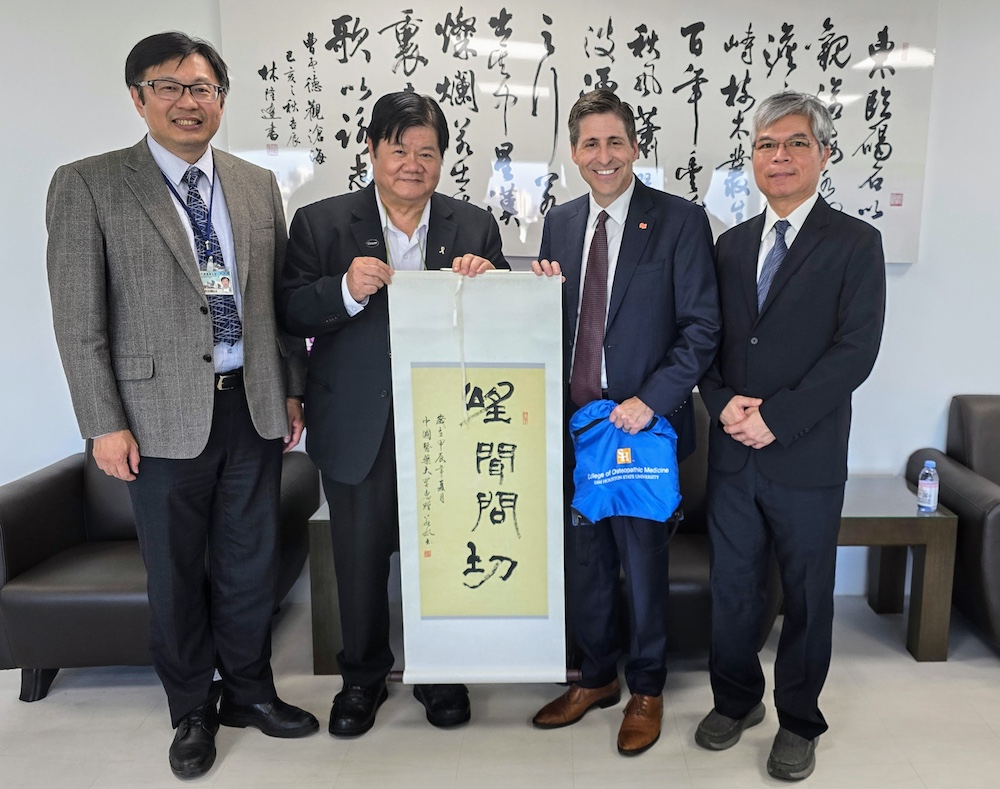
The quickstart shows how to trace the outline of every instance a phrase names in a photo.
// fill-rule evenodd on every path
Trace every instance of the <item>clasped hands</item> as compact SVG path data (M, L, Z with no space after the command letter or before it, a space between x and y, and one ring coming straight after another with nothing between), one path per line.
M374 257L360 256L354 258L347 272L346 284L351 297L359 304L382 288L391 283L393 270L388 264ZM456 273L471 277L496 268L489 260L473 254L467 254L453 259L451 270Z
M736 395L729 402L720 415L720 420L726 433L739 442L754 449L760 449L767 446L773 442L775 438L761 416L759 408L763 401L759 398Z

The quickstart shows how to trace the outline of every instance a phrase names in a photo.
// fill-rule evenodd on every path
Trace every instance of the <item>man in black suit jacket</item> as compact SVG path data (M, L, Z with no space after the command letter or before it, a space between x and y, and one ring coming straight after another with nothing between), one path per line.
M830 663L836 550L846 477L852 393L868 376L875 362L882 331L885 295L884 261L880 233L868 224L831 209L815 190L829 156L833 125L826 106L811 96L788 92L762 101L753 121L755 181L769 203L765 212L723 234L717 243L717 266L723 315L723 340L718 357L699 386L713 423L709 444L708 517L712 546L713 644L711 662L714 708L700 724L695 738L701 746L718 751L736 744L743 729L763 720L764 677L754 648L764 612L765 579L772 546L778 558L784 589L784 620L775 667L775 700L780 726L767 764L770 775L789 780L803 779L814 770L816 740L828 728L817 703Z
M635 179L631 168L639 153L632 109L606 89L583 95L571 109L569 121L573 157L591 193L550 211L545 221L539 260L532 264L537 275L564 275L564 379L568 381L567 415L594 399L612 399L618 404L609 418L616 426L634 435L657 414L666 416L677 432L679 459L693 451L695 438L690 393L714 357L720 326L710 227L704 210L687 201L650 188ZM543 708L532 721L540 729L575 724L590 708L615 705L620 697L617 662L620 654L617 604L620 572L625 574L630 639L624 674L632 694L617 740L622 755L639 754L656 742L660 732L665 676L668 524L637 518L614 517L591 524L567 526L568 610L574 634L583 653L582 678L563 695ZM572 458L567 461L568 499L572 499ZM595 258L598 247L606 247L605 261ZM592 286L599 288L597 302L591 301ZM595 354L588 362L585 357L589 345ZM592 314L586 304L598 304Z
M403 92L384 95L376 102L367 135L374 182L363 190L320 201L298 210L292 222L279 306L287 329L295 335L315 338L310 357L306 390L307 450L321 470L330 512L343 642L338 658L344 684L333 703L329 729L334 736L359 736L372 727L377 709L387 697L385 681L394 661L389 644L389 608L386 588L391 554L398 549L398 525L386 286L391 284L393 269L449 269L470 277L492 268L510 268L503 256L498 225L489 213L472 205L435 193L449 136L447 123L438 105L429 97ZM426 707L428 720L436 726L460 725L471 718L467 690L464 685L416 685L413 693Z

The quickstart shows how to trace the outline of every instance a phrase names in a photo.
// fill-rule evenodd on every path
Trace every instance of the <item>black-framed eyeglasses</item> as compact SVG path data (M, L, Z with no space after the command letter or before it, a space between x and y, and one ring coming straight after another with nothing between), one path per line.
M157 98L173 101L180 99L186 89L198 103L213 103L218 100L219 96L227 91L221 86L208 83L185 84L169 79L154 79L135 83L136 87L149 86Z

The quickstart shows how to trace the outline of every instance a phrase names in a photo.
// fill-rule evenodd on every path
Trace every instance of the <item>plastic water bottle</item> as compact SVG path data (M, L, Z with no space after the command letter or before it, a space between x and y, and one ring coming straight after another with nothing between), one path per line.
M939 477L936 467L936 462L932 460L925 460L923 468L918 476L917 493L918 511L930 513L937 511L939 487Z

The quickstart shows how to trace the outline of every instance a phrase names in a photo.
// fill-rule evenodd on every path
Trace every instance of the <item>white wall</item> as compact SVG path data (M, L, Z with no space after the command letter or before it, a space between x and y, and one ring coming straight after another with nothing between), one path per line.
M81 444L52 336L44 263L44 201L49 178L59 164L136 142L145 130L123 85L123 61L131 46L146 34L174 28L220 43L219 6L216 0L176 0L168 4L122 0L96 0L86 3L64 1L56 3L6 2L0 42L0 72L7 77L0 143L5 169L0 217L3 246L0 315L0 484L80 449ZM890 267L887 320L882 352L871 379L857 392L850 461L852 472L901 473L908 453L921 446L943 446L948 402L953 393L1000 392L1000 365L996 349L1000 288L992 147L1000 117L991 59L1000 48L1000 4L993 0L940 0L937 61L931 107L929 155L919 261L915 265ZM859 548L843 552L837 592L860 593L864 570ZM217 142L225 148L225 126ZM23 81L15 91L15 74Z
M5 188L0 191L0 377L0 484L83 448L54 341L45 272L45 198L50 177L58 165L91 155L134 144L145 133L145 126L132 105L124 80L124 60L133 45L146 35L175 28L217 42L220 38L219 7L213 0L174 0L164 3L107 0L43 2L4 1L0 37L0 71L5 77L0 143Z

